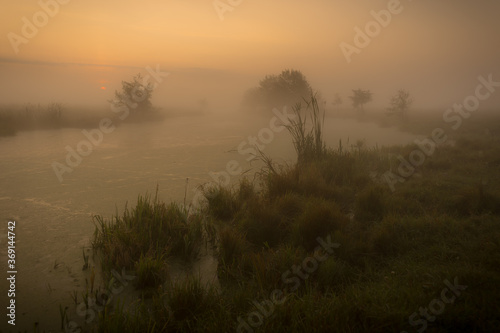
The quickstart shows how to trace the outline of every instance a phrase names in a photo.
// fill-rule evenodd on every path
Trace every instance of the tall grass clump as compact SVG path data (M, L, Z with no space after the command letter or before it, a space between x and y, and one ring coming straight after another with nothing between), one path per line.
M315 198L313 197L308 199L302 214L296 218L292 234L292 238L295 244L302 246L309 251L314 249L318 244L317 237L324 237L344 227L348 222L347 218L336 204L320 198Z
M126 207L122 216L116 216L110 221L105 220L102 216L94 216L94 222L96 226L94 234L93 245L94 249L100 252L102 258L101 262L105 272L113 268L119 270L123 268L139 272L144 286L153 286L165 280L159 276L165 274L161 264L167 256L176 256L186 259L192 258L196 255L201 243L202 233L201 218L195 214L190 215L176 203L166 204L159 201L156 193L153 199L149 195L139 196L136 207L130 210Z
M237 262L248 249L248 245L243 235L239 232L233 228L225 227L219 233L219 242L218 246L219 262L227 265L231 265Z
M353 209L356 193L372 183L370 172L374 174L387 171L388 161L380 152L378 148L368 149L362 139L353 145L345 144L340 139L338 149L327 148L324 141L323 130L325 118L325 113L320 111L316 97L311 95L310 100L306 100L307 106L304 113L300 103L293 108L295 116L286 127L291 136L294 147L297 154L297 163L293 165L278 166L272 163L270 158L261 154L261 159L265 165L265 172L260 173L263 179L263 186L269 198L273 200L289 193L294 193L304 196L314 196L337 202L345 212Z
M275 246L281 241L286 233L287 226L281 215L279 213L272 205L262 200L253 200L246 205L239 216L238 226L245 232L246 238L248 241L257 246L261 246L265 245L270 246Z
M296 104L293 108L295 119L290 119L290 123L286 127L292 137L293 144L296 151L299 165L306 162L319 159L325 155L326 151L326 146L323 139L323 128L325 113L321 114L317 100L317 98L312 93L310 100L306 100L306 114L302 115L302 104L300 103ZM307 130L307 123L308 115L312 124L311 129Z
M207 202L208 214L217 219L226 221L231 219L238 210L239 208L239 203L237 195L229 188L220 185L216 186L210 186L203 189L203 194Z
M155 258L157 257L146 256L142 255L139 260L135 263L135 267L136 279L134 279L134 284L143 288L153 288L165 282L168 274L165 263L164 262L163 257Z
M182 281L170 284L169 289L166 295L166 300L173 317L178 324L185 329L189 329L190 324L195 321L198 317L211 310L218 297L214 288L209 286L204 286L199 277L190 276Z

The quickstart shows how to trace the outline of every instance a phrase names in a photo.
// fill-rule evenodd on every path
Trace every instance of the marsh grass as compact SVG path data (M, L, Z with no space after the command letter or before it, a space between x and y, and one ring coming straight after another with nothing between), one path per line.
M211 308L217 301L218 296L214 288L210 286L204 286L199 277L190 276L185 279L169 286L169 290L165 295L167 303L174 319L178 322L187 322L211 310Z
M167 280L168 269L165 264L163 257L153 257L149 256L141 255L140 259L135 264L135 269L134 269L136 276L134 280L134 284L141 289L152 288L159 286Z
M82 270L87 270L89 267L89 254L88 256L85 252L85 248L82 248L82 252L84 264L82 268Z
M386 189L381 187L380 185L371 185L362 190L357 196L355 203L355 216L358 220L367 223L381 222L387 211L386 202Z
M320 110L316 96L312 94L310 99L305 100L306 104L306 110L304 114L302 112L302 105L300 102L293 107L295 117L290 120L290 124L286 125L287 130L291 134L293 144L297 153L297 163L299 164L313 160L322 158L326 151L326 146L323 137L323 128L325 113ZM307 123L308 117L311 123L311 128L308 129Z
M227 188L220 186L215 187L203 188L203 193L208 204L208 213L212 216L217 219L225 220L229 220L233 217L235 213L239 208L239 202L235 196L233 190L229 188Z
M50 103L46 105L36 104L28 104L24 106L2 106L0 109L0 136L7 136L16 134L16 132L21 131L41 129L52 129L66 127L84 128L93 125L94 127L96 121L98 125L99 118L96 116L76 116L69 112L63 104L59 103Z
M8 106L0 106L0 137L5 136L11 136L20 131L41 130L45 130L65 128L74 128L83 129L98 128L101 120L106 117L112 119L114 124L127 123L134 123L148 121L153 121L157 122L165 119L165 114L157 110L143 113L131 111L128 117L123 119L117 114L112 112L108 106L100 110L88 109L70 108L60 103L53 102L45 105L39 104L32 104Z
M195 214L190 215L178 205L174 203L167 205L159 201L156 193L153 199L150 195L139 196L136 207L132 209L125 208L122 216L115 216L110 222L99 216L94 216L95 229L92 247L101 254L101 261L104 272L109 272L111 268L121 271L122 267L129 270L135 270L140 273L137 288L153 287L165 281L166 267L162 267L167 256L176 256L187 260L196 257L202 241L202 218Z
M321 155L313 153L318 146L309 145L304 118L298 118L291 133L298 155L313 157L302 158L294 165L276 165L268 158L264 161L267 169L259 174L262 180L261 191L240 202L237 196L238 189L232 189L226 202L236 203L228 219L215 222L224 224L224 245L219 248L219 272L231 273L231 279L223 280L222 289L228 288L230 299L238 294L234 289L251 290L260 296L282 285L281 274L312 254L317 236L331 234L340 245L334 255L320 265L316 274L305 281L297 293L288 297L286 303L276 307L272 318L263 321L262 331L314 331L333 330L357 332L398 332L412 328L408 321L411 314L440 295L445 279L451 280L456 276L476 294L465 293L429 326L437 332L470 329L485 331L492 329L498 321L492 306L495 297L486 297L483 286L500 281L494 265L500 261L500 243L495 240L500 234L498 219L498 181L494 181L495 154L500 153L492 145L495 139L458 143L464 147L444 146L418 170L420 177L408 178L393 195L376 177L390 168L394 154L407 155L415 149L414 145L385 148L367 148L362 141L352 145L339 142L338 148L325 150ZM243 245L227 257L228 239ZM234 298L243 315L252 310ZM477 150L485 152L479 160L475 157ZM272 241L273 229L280 236Z
M500 213L500 198L488 191L483 184L471 187L465 187L453 196L452 202L450 208L461 216L468 216L486 213Z
M368 332L396 332L418 330L408 321L411 315L441 295L445 280L453 281L455 277L468 288L433 321L428 321L428 332L496 332L500 323L498 316L500 249L498 158L500 151L496 137L481 138L475 142L473 134L457 144L442 147L417 170L418 176L410 177L393 194L380 179L380 175L390 168L395 154L408 155L416 145L369 149L362 141L353 145L341 141L336 148L323 149L316 139L321 137L321 128L308 132L305 120L311 117L306 114L296 121L292 136L301 160L294 165L279 166L266 156L258 184L245 180L230 188L219 186L205 189L205 205L190 219L176 205L166 205L148 197L140 198L136 208L109 222L97 217L94 246L108 256L107 266L119 263L145 271L140 285L157 286L150 300L140 300L135 313L119 307L113 312L105 312L107 322L99 321L99 332L125 331L130 332L222 332L238 330L237 318L248 319L248 314L257 311L254 303L269 299L270 292L276 289L284 291L285 302L274 306L272 314L264 319L258 329L265 332L311 331ZM168 256L191 257L196 251L196 245L204 230L215 241L217 261L218 287L202 285L200 277L165 283L156 280ZM305 258L317 255L317 237L328 237L341 245L305 279L301 279L297 290L290 292L291 284L283 280L283 273L299 267Z
M306 250L311 251L318 245L317 239L318 235L327 235L332 234L337 230L342 228L348 223L348 219L341 211L338 205L333 202L320 198L316 198L308 198L303 211L295 220L291 237L294 244L304 247Z

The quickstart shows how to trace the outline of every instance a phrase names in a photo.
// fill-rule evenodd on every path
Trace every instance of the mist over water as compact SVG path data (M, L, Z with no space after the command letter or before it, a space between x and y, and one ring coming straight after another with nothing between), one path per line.
M215 181L234 189L243 177L254 180L265 164L257 156L257 148L279 166L293 166L298 158L285 118L293 113L295 102L302 100L303 113L310 94L316 96L324 123L322 137L328 149L356 147L371 150L389 146L404 146L432 136L433 130L444 128L447 135L462 133L449 125L470 125L481 140L495 138L500 95L497 91L500 84L500 45L495 40L499 28L499 1L442 1L438 2L381 0L360 2L315 0L310 2L284 0L224 1L233 5L220 7L220 1L197 3L174 1L118 2L102 1L23 0L4 5L0 33L0 84L0 211L3 222L16 220L16 331L32 330L34 323L43 322L43 330L60 331L59 307L72 303L71 293L87 288L92 270L82 270L82 252L92 257L93 216L100 215L108 219L135 205L139 194L157 194L160 200L198 208L201 187ZM208 251L191 266L173 263L172 276L181 276L188 270L217 285L217 259ZM8 226L4 223L0 228L0 258L8 263ZM0 284L3 305L9 302L5 293L11 287L5 277ZM358 104L354 94L365 91L370 97ZM396 100L400 92L408 93L404 106ZM435 162L430 169L445 170L448 164ZM2 319L0 332L11 330ZM444 145L455 146L455 137ZM140 74L141 84L132 84ZM475 159L483 158L483 147ZM452 171L464 171L453 164Z
M110 217L123 210L127 202L129 206L134 204L138 194L153 193L158 185L161 200L183 203L188 178L187 197L188 205L193 200L198 186L215 180L214 175L225 172L229 161L237 161L250 178L263 164L247 161L252 155L238 153L238 145L244 150L250 149L249 137L257 137L262 128L268 128L271 117L238 116L205 116L177 117L158 123L124 124L111 133L105 135L102 142L70 173L65 173L60 183L51 165L55 160L64 163L67 153L65 145L76 146L85 137L79 129L40 130L22 132L15 136L3 138L0 142L3 157L0 163L1 170L0 211L11 212L8 218L24 223L17 230L17 249L22 255L18 263L24 268L18 279L19 301L28 320L20 320L20 328L30 329L33 322L49 316L57 320L57 305L70 302L69 292L84 288L86 275L82 270L81 248L88 248L94 229L91 217L96 214ZM328 119L325 124L325 140L334 147L342 139L345 144L364 139L371 144L386 145L413 141L415 136L369 123L362 123L348 119L340 120ZM275 133L272 142L265 144L263 151L279 163L293 163L296 158L288 132ZM241 176L231 176L231 184L235 184ZM352 128L357 128L360 135L352 135ZM6 255L6 248L1 248L2 255Z

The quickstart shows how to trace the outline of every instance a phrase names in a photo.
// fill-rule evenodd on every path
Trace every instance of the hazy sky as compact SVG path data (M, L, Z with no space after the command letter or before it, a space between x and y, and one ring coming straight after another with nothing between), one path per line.
M0 104L26 102L105 103L119 86L121 80L128 79L138 72L145 74L148 66L170 72L154 93L157 104L194 104L203 97L214 105L229 105L239 100L245 89L256 85L262 76L290 68L299 69L306 75L312 86L320 90L327 99L338 91L345 99L353 88L371 89L374 94L374 106L385 106L391 93L400 88L407 88L414 94L417 107L444 106L460 101L474 90L477 76L492 73L500 80L500 0L402 0L398 8L396 0L242 0L221 0L229 9L221 17L214 7L214 0L151 0L139 1L121 0L65 0L51 16L42 14L40 2L33 0L0 0L2 11L0 25ZM392 3L400 14L392 14L390 23L375 33L369 45L359 49L348 64L340 46L343 41L354 46L355 26L364 30L367 23L374 20L371 11L386 10ZM55 0L42 0L51 12ZM24 25L40 24L36 34ZM489 102L498 104L498 96ZM20 44L13 47L13 38Z

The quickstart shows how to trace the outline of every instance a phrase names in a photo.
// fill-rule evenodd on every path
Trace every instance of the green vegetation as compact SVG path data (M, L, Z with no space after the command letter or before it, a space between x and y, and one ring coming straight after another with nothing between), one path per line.
M409 178L392 193L380 176L392 166L394 154L406 156L417 147L413 145L368 150L361 141L353 145L339 143L336 149L326 147L321 136L322 121L313 97L308 112L288 127L299 157L295 165L277 165L263 155L265 166L254 183L244 178L236 187L212 187L204 189L206 201L199 211L191 215L175 204L167 205L149 197L140 197L135 208L108 222L97 216L94 248L101 253L103 268L132 269L137 274L136 288L151 288L150 298L137 300L134 307L119 306L102 312L94 328L97 332L202 332L258 331L269 332L297 331L378 332L417 331L428 324L428 332L493 332L500 326L497 304L500 279L500 180L498 176L500 148L498 135L484 136L472 130L454 144L441 147ZM194 258L204 234L216 246L218 284L204 286L197 276L174 281L168 278L168 259L172 257ZM419 314L420 308L429 308L447 286L444 281L468 287L454 294L454 299L429 320ZM330 253L319 244L318 237L341 244ZM307 128L305 119L311 119L312 128ZM316 264L305 270L314 257ZM408 319L415 313L412 327Z
M127 270L135 270L138 278L134 281L139 289L158 286L166 280L168 270L164 259L170 256L176 256L187 260L195 257L201 245L202 229L202 217L198 215L188 215L187 211L175 203L167 205L159 201L156 193L154 199L147 195L138 197L136 208L130 210L126 208L122 217L117 216L111 221L106 221L102 216L94 216L96 227L92 247L102 255L101 262L104 273L110 272L112 268L119 271L123 268Z

